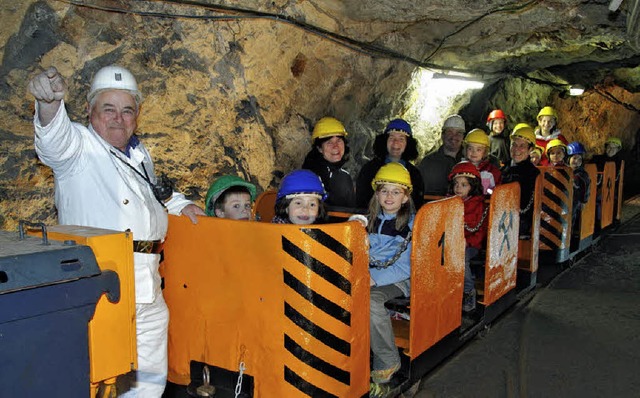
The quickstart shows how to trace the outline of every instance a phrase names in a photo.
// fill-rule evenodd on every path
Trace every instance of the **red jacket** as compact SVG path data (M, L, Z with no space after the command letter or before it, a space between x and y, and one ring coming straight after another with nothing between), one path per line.
M464 213L465 229L464 231L467 247L472 247L480 249L484 248L487 232L488 214L483 218L486 207L484 203L484 198L481 194L480 195L472 196L464 200ZM481 222L480 228L477 227ZM472 232L477 228L478 231Z
M494 190L495 186L496 186L501 184L502 176L500 169L488 160L483 160L477 167L481 175L481 179L483 191L483 195L488 195L488 189Z

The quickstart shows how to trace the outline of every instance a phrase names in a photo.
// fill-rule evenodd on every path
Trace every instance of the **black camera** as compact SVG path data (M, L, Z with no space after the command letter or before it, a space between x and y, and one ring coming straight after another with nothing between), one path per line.
M166 175L162 174L163 175L158 176L156 180L156 184L151 187L155 196L160 202L164 202L169 199L170 199L173 193L174 187L171 181Z

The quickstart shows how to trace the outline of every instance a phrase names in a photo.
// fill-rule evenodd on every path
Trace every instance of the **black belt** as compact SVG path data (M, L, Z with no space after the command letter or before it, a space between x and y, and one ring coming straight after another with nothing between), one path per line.
M158 254L162 252L164 243L158 239L153 241L133 241L133 250L134 252L150 254Z

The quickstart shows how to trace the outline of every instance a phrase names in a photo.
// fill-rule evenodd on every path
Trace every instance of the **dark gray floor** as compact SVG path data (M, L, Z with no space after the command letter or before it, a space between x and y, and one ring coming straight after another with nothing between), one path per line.
M640 397L640 205L630 202L625 221L617 230L601 240L593 251L557 277L547 286L539 289L529 302L519 304L495 322L485 335L474 339L450 359L422 380L413 398L443 397Z

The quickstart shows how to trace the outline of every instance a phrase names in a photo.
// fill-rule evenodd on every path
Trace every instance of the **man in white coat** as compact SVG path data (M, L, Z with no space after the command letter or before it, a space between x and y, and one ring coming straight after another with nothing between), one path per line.
M133 233L134 248L138 370L118 380L118 396L159 398L165 389L167 373L167 336L169 315L162 294L158 269L162 245L167 231L168 213L185 215L197 224L197 215L204 215L204 211L179 193L159 188L149 152L134 134L142 98L134 77L127 69L112 65L101 69L95 74L88 97L89 127L71 121L66 112L63 99L67 90L64 80L55 67L51 67L31 80L28 87L36 100L34 121L35 129L35 149L42 162L53 169L55 180L55 200L60 224L89 226L122 231L128 230Z

